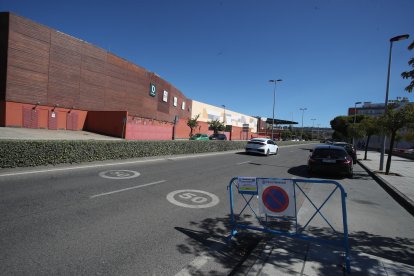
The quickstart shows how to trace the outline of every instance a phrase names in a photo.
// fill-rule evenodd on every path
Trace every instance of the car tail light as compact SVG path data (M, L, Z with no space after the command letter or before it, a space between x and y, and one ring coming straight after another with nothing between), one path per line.
M346 159L339 160L340 163L347 164L351 164L352 160L353 159L344 158Z

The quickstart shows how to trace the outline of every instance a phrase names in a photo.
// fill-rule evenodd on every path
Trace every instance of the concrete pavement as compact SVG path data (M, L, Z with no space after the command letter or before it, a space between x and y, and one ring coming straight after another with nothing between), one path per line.
M120 138L112 137L95 133L84 131L57 130L39 129L15 128L11 127L0 127L0 139L16 139L23 140L21 139L32 140L123 140Z
M275 237L273 236L259 245L252 253L235 275L263 276L270 275L347 275L344 268L344 255L341 248L337 248L298 240L279 236ZM390 175L386 175L382 172L378 171L379 168L380 152L368 151L367 160L362 160L362 152L359 152L359 163L392 197L411 214L414 215L414 161L398 157L392 157ZM351 247L351 275L414 275L414 267L407 264L393 261L359 251L352 251Z

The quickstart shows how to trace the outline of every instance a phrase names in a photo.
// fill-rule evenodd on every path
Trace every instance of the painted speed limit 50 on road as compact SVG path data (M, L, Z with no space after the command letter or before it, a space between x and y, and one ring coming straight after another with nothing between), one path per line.
M186 190L177 190L169 193L166 198L171 203L181 207L190 208L207 208L215 206L219 203L219 198L215 195L211 193L205 191L188 189Z

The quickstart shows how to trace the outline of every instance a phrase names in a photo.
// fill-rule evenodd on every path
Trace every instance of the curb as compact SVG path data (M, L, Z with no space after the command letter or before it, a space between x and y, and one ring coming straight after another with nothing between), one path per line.
M410 199L407 197L396 188L387 181L377 174L373 172L366 166L360 161L358 160L358 164L364 169L368 172L368 173L382 188L408 212L413 216L414 216L414 202Z

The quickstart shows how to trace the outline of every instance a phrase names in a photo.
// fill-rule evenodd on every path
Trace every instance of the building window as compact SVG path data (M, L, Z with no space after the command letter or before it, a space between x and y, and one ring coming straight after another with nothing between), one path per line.
M174 97L173 104L176 108L177 107L178 101L177 97Z
M163 95L163 100L164 102L168 102L168 92L164 90Z
M182 105L182 110L185 110L185 102L183 100Z

